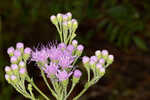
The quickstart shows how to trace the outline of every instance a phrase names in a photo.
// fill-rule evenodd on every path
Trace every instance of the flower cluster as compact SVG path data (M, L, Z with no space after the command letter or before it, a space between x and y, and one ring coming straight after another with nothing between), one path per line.
M9 54L10 58L11 65L10 66L6 66L5 69L6 74L5 75L6 80L10 83L12 83L10 82L14 83L20 80L21 79L17 76L20 76L21 78L25 78L26 74L26 62L29 57L30 57L31 49L29 48L25 48L24 50L24 44L20 42L16 44L16 49L13 48L15 47L12 47L8 48L7 53Z
M25 97L30 99L33 100L38 100L40 99L35 97L32 91L32 87L33 87L42 95L44 99L49 100L50 100L35 84L32 78L28 75L26 66L27 64L27 60L34 61L40 70L41 71L41 75L48 88L54 97L58 100L67 100L67 99L79 81L81 76L82 76L82 72L78 69L75 66L76 62L81 55L84 49L84 45L78 44L78 41L74 39L76 35L75 32L78 26L78 22L74 19L72 19L72 15L70 12L65 14L60 14L60 13L55 16L53 14L50 18L51 22L55 25L59 33L61 42L57 44L49 44L45 46L42 45L40 48L35 48L37 49L32 50L29 48L24 48L24 44L20 42L16 44L16 48L12 47L8 48L7 53L9 54L10 58L10 66L6 66L5 69L6 75L5 73L5 78L8 82L10 84L20 93ZM97 50L94 56L88 57L86 56L82 57L82 61L83 65L86 70L88 75L88 79L84 86L83 90L76 96L72 99L74 100L78 100L77 99L84 94L87 89L98 81L105 73L106 68L112 63L114 59L113 55L110 55L107 50ZM28 84L28 88L26 89L25 81L27 81L26 84ZM50 80L52 85L52 88L50 84L48 80ZM93 73L92 75L91 77L91 73ZM70 85L72 86L67 86Z
M10 62L11 62L10 66L6 66L5 69L6 75L5 73L5 78L8 82L9 83L13 86L16 90L27 98L28 98L32 99L33 97L31 95L32 88L28 88L28 89L30 93L28 93L25 88L25 80L27 80L28 76L27 72L26 63L29 58L31 53L31 49L27 47L28 48L24 48L24 44L20 42L19 41L16 45L16 48L12 47L8 48L7 52L10 58ZM29 85L28 83L28 87L31 87L30 83Z
M57 16L53 15L50 17L51 21L56 27L59 33L61 41L65 43L65 44L70 43L71 43L71 42L76 36L75 32L78 26L78 23L76 19L72 19L72 14L69 12L65 14L62 14L58 13Z
M113 55L109 55L107 50L101 50L103 51L98 50L96 51L94 56L88 57L86 56L82 57L82 61L84 65L84 66L89 74L91 69L94 75L94 76L93 80L94 78L96 79L95 82L96 82L105 74L105 70L111 63L112 65L112 63L114 59ZM90 80L89 78L88 81Z
M62 81L66 80L70 77L73 72L73 70L72 70L74 66L73 63L81 54L84 48L82 45L77 45L77 41L75 40L73 40L72 44L66 45L65 43L61 43L57 45L49 45L44 47L43 45L40 50L36 49L36 50L32 52L32 55L31 60L36 62L39 67L42 68L47 75L47 77L52 79L56 79L60 81Z

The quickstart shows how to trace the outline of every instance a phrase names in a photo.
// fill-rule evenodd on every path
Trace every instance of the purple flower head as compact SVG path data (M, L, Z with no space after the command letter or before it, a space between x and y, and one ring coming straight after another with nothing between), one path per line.
M31 50L32 52L31 48L28 48L28 47L24 49L24 53L27 54L31 54Z
M18 65L16 64L12 64L11 66L12 70L14 70L18 69Z
M16 45L16 48L21 49L19 48L24 48L24 44L22 42L18 42Z
M63 15L63 21L67 21L68 20L68 16L67 15Z
M102 64L98 63L97 65L96 63L96 67L100 69L101 68L103 67Z
M114 60L114 56L113 55L109 55L108 58L109 60L113 61Z
M12 56L10 59L10 62L13 63L17 62L17 57L16 56Z
M77 78L80 78L82 74L83 73L79 70L75 70L73 76Z
M95 56L91 56L90 59L92 61L97 62L98 58Z
M72 43L73 46L77 46L78 42L77 40L73 40Z
M99 61L100 64L105 64L105 61L102 57Z
M52 75L56 75L57 73L58 67L59 66L55 64L57 63L52 63L51 61L50 65L45 64L45 66L44 70L47 75L47 77L51 78L49 77Z
M83 58L82 56L82 61L84 64L88 62L89 62L90 58L89 60L89 57L85 56Z
M73 52L75 48L74 47L74 46L70 44L67 46L67 50L70 50L68 51Z
M69 11L66 15L70 18L72 17L72 15Z
M54 47L51 47L48 51L49 58L52 60L57 60L61 57L59 56L62 56L62 50L61 49L56 47L57 46L52 46Z
M99 56L101 53L100 49L99 51L98 49L95 53L96 56Z
M25 74L26 73L26 69L25 68L21 68L19 71L20 74Z
M66 44L64 43L60 43L59 45L58 43L58 48L63 49L67 48L66 47Z
M5 67L5 72L7 72L11 71L11 68L8 66Z
M15 80L16 78L16 76L15 75L11 75L11 80Z
M19 50L15 50L14 52L14 56L19 57L21 56L21 52Z
M108 51L106 50L102 50L102 54L103 56L107 56L108 55Z
M78 51L82 52L84 48L83 45L78 45L77 50L80 50Z
M25 67L25 63L22 61L20 62L19 63L20 68L21 67Z
M9 80L10 76L7 74L5 74L5 79L8 80Z
M65 54L67 55L63 54L59 59L59 60L58 64L63 68L68 68L73 61L74 61L74 57L71 55L69 55Z
M13 47L9 47L7 50L8 55L9 54L14 52L14 48Z
M45 48L40 49L42 50L38 50L36 49L33 53L32 51L32 56L31 60L34 61L39 62L43 62L47 61L48 57L47 49Z
M59 80L59 81L63 81L68 79L72 73L72 72L68 74L65 70L62 71L58 70L58 73L56 75Z

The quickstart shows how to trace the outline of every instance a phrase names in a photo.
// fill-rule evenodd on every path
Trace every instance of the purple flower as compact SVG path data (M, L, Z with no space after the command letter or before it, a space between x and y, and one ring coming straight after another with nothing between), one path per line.
M90 58L89 60L89 57L85 56L83 58L82 56L82 61L84 64L89 62Z
M105 64L105 61L102 57L99 61L100 64Z
M58 67L59 66L55 64L57 63L52 63L51 61L50 65L45 64L45 68L43 68L46 74L48 75L46 76L50 78L51 75L56 75L57 73Z
M27 48L24 49L24 53L27 54L31 54L32 49L31 51L31 49L27 47Z
M48 54L46 48L42 48L41 50L37 50L36 48L35 52L32 52L32 56L31 60L34 61L39 62L43 62L47 61L48 57Z
M10 59L10 62L13 63L17 62L17 57L16 56L12 56Z
M14 52L14 56L19 57L21 56L21 52L19 50L15 50Z
M68 79L72 73L72 72L68 74L65 70L61 71L59 70L57 74L56 75L59 80L59 81L63 81Z
M80 78L82 74L80 70L75 70L73 76L77 78Z
M16 64L12 64L11 66L12 70L14 70L18 69L18 65Z
M56 48L54 45L54 47L50 47L52 48L48 50L48 54L50 59L53 60L58 60L61 55L62 57L62 50L60 48Z
M68 50L71 52L73 52L74 48L75 49L73 45L69 44L67 47L67 51Z
M7 74L5 74L5 79L8 80L9 80L10 76Z
M25 68L21 68L19 71L20 74L25 74L26 70Z
M7 72L11 71L11 69L8 65L7 67L6 65L5 70Z
M8 55L9 54L14 52L14 48L13 47L9 47L7 50Z
M58 48L63 49L67 48L66 47L66 44L64 43L60 43L59 45L58 43Z
M80 50L78 51L82 52L84 48L83 45L78 45L77 50Z
M103 56L107 56L108 55L108 51L106 50L102 50L102 54Z
M24 44L22 42L18 42L16 45L16 48L21 49L19 48L24 48Z

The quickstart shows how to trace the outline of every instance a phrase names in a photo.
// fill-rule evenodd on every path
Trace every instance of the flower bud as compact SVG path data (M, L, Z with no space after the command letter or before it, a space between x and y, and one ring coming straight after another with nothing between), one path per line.
M29 59L30 55L32 50L29 48L25 48L23 58L25 61Z
M68 12L66 15L68 16L68 20L71 20L72 19L72 15L71 12Z
M12 73L11 68L8 66L6 66L5 69L6 74L11 75Z
M22 61L19 62L19 67L22 68L24 68L26 66L24 62Z
M78 45L77 48L77 52L76 52L79 57L82 53L84 48L83 45Z
M18 65L16 64L12 64L11 67L12 70L15 75L19 74L18 73Z
M20 50L21 53L23 53L24 48L24 44L20 42L19 41L16 45L16 49Z
M68 21L68 22L67 25L68 23L68 28L72 30L72 21Z
M10 76L7 74L5 74L5 78L8 82L9 84L10 82Z
M77 48L78 42L77 40L73 40L72 43L72 44L75 48L76 46Z
M78 26L78 23L76 19L72 19L72 28L74 33L77 28Z
M63 23L62 22L63 16L62 18L63 15L59 13L57 15L57 19L59 23Z
M17 83L17 77L15 75L11 75L11 77L10 78L13 83Z
M59 24L58 23L56 16L52 15L50 18L51 22L55 25Z
M106 50L102 50L102 57L106 60L108 56L108 51Z
M90 59L88 58L90 57L85 56L83 58L82 56L82 61L84 64L88 63Z
M12 56L10 59L10 62L13 64L17 63L18 60L16 56Z
M93 71L94 71L96 66L97 58L96 56L91 56L90 58L90 62L88 63L92 66L90 66Z
M74 84L78 83L80 78L82 74L80 70L75 70L73 76L73 82Z
M107 59L107 63L109 64L113 64L112 63L114 60L114 56L113 55L109 55Z
M16 64L12 64L11 67L12 70L14 71L18 69L18 65Z
M20 50L15 50L14 52L14 56L16 56L18 61L20 61L22 59L21 52Z
M63 25L63 29L64 31L68 31L68 26L67 22L63 22L62 25Z
M10 72L11 70L12 69L8 66L5 67L5 72Z
M103 76L105 72L105 68L101 65L103 64L98 64L100 63L96 64L96 67L100 76Z
M98 58L99 60L101 57L101 51L99 50L98 49L95 53L95 54Z
M19 73L22 78L25 78L26 74L27 70L26 72L26 68L20 68Z
M102 57L99 61L100 64L104 65L105 63L105 61Z
M69 21L68 20L68 16L67 15L63 15L63 22Z
M9 47L7 50L7 54L8 53L10 57L15 56L13 55L14 53L14 48L13 47Z

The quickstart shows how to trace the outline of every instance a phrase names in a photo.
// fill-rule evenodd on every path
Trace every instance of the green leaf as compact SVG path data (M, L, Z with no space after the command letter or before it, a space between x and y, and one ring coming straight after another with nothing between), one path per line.
M114 27L111 34L110 35L110 42L113 42L117 37L118 32L119 30L119 26L115 26L117 27Z
M139 48L142 50L147 51L148 49L144 40L143 41L140 37L134 36L133 39L134 42L137 46Z

